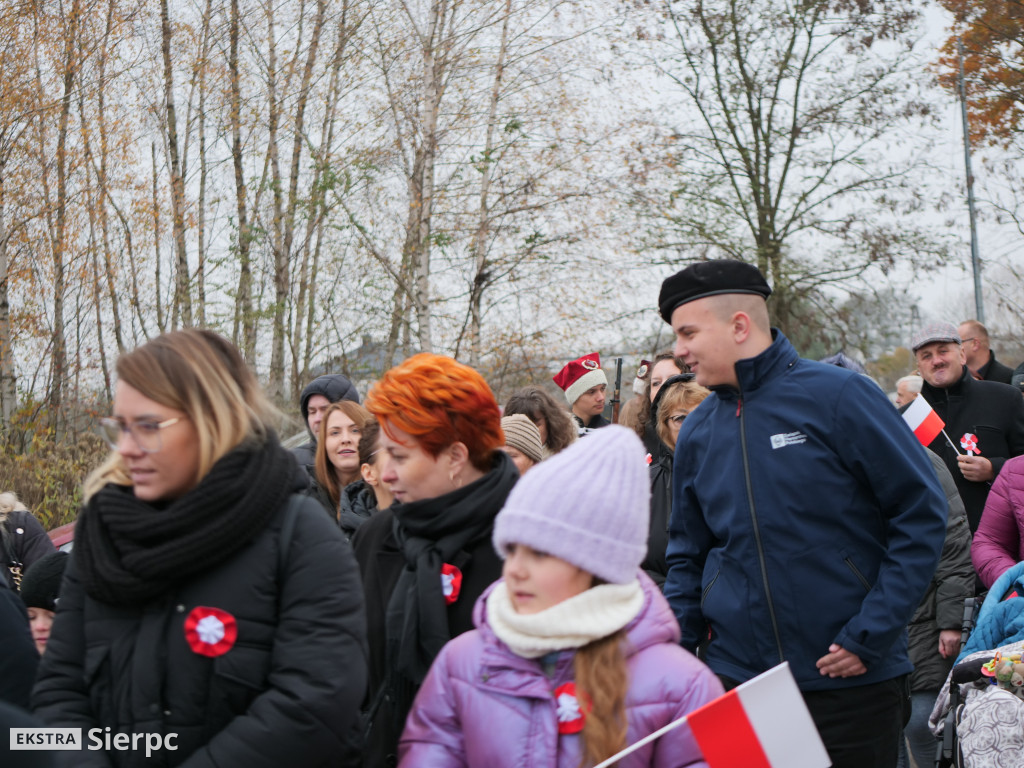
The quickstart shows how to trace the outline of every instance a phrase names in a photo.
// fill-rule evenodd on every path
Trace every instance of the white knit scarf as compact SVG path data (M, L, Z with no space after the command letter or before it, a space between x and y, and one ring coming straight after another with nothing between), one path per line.
M504 581L498 583L487 598L486 605L487 622L497 636L518 656L529 659L538 658L554 651L580 648L594 641L613 634L627 625L640 613L644 603L644 594L638 579L625 584L600 584L535 614L520 614L515 611Z

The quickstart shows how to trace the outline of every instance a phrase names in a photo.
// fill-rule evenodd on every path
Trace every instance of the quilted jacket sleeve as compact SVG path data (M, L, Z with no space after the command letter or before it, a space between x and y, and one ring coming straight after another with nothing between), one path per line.
M1016 517L1014 499L1024 500L1024 475L1018 470L1023 459L1012 459L994 481L971 547L971 558L981 580L989 588L1004 571L1018 562L1017 555L1020 549L1020 526Z
M407 720L399 746L400 768L460 768L466 766L463 738L457 705L451 686L452 675L449 665L453 646L449 643L436 658L416 698Z

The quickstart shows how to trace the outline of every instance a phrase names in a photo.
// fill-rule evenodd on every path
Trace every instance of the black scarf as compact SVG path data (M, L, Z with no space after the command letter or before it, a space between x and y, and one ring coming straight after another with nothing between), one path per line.
M286 502L291 492L297 467L291 454L282 448L272 432L263 443L244 443L220 458L196 486L162 509L136 498L131 488L110 484L96 493L82 510L76 522L74 556L87 594L101 602L118 605L139 605L158 596L185 580L214 566L251 541Z
M492 533L494 520L518 476L513 463L503 452L497 452L493 469L471 484L439 497L394 506L394 533L407 563L389 600L386 617L387 653L388 667L416 686L422 683L434 659L451 637L441 580L441 565L457 560L465 565L470 557L464 550Z

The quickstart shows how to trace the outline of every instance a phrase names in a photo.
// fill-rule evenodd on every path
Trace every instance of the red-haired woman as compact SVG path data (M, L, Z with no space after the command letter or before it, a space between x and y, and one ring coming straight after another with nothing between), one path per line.
M504 444L499 406L484 379L473 369L440 355L419 354L387 372L370 392L365 404L381 426L381 480L391 488L395 501L391 507L376 514L358 530L352 542L363 578L371 650L370 729L363 762L369 766L393 765L404 722L415 695L437 653L452 638L473 628L472 607L485 588L500 576L502 566L491 542L494 519L519 475L510 458L499 449Z

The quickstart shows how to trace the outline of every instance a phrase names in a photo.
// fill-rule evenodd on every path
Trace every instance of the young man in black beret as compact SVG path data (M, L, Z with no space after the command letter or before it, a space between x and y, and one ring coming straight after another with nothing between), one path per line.
M946 502L925 451L878 387L862 374L800 358L783 333L770 327L766 300L772 290L756 267L732 259L693 264L663 282L658 309L677 335L675 351L713 394L688 416L680 433L673 470L673 499L667 556L669 570L664 590L681 625L683 645L693 651L706 640L705 661L731 687L787 660L836 768L895 767L900 734L909 711L909 662L905 629L934 572L945 535Z

